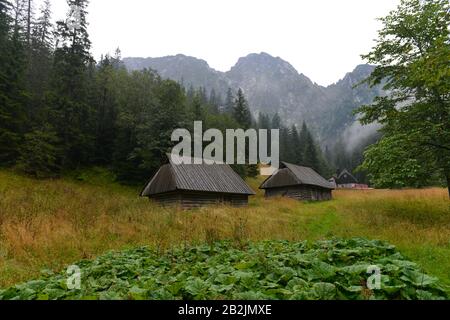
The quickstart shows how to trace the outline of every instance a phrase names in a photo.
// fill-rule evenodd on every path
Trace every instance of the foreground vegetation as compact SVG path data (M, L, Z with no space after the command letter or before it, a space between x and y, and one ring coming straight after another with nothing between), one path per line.
M181 247L169 250L163 254L157 251L144 248L107 254L93 261L82 261L77 264L81 271L82 282L78 289L67 286L67 274L48 275L39 280L16 286L0 292L1 299L147 299L165 300L180 299L235 299L239 300L280 299L308 300L318 299L444 299L448 296L441 288L437 279L422 273L415 264L406 260L390 245L379 241L360 239L351 239L344 241L333 240L321 241L312 244L307 242L269 241L258 243L250 243L239 249L230 242L217 243L193 247ZM380 278L380 288L373 288L377 284L369 278L372 266L378 266L383 272Z
M244 248L247 241L280 240L298 241L361 237L384 240L394 245L405 258L414 262L427 273L440 279L442 285L450 285L450 207L445 189L401 190L335 191L333 201L318 203L302 203L287 199L265 200L261 192L251 200L248 208L239 209L222 206L201 209L190 212L164 209L138 197L139 190L111 183L107 175L100 171L77 176L83 182L72 178L50 181L38 181L20 176L8 171L0 171L0 288L41 277L41 270L63 271L66 266L83 259L93 259L111 250L124 250L144 246L161 253L176 246L211 244L221 240L230 240L234 246ZM261 179L252 179L249 184L256 190Z

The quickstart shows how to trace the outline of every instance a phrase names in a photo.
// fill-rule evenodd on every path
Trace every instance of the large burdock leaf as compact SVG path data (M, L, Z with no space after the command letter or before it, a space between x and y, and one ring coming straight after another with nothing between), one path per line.
M323 279L323 280L331 278L335 275L336 268L333 266L325 262L318 260L317 260L312 263L311 270L306 271L306 274L309 280L319 279Z
M408 261L391 246L383 242L362 239L346 240L333 239L314 243L281 241L265 241L247 244L245 248L236 248L232 242L223 241L206 246L176 247L162 253L148 248L139 248L105 254L92 261L84 260L76 263L82 270L82 290L68 290L66 284L67 275L64 270L60 273L46 274L39 280L17 285L7 289L0 290L0 299L103 299L161 299L165 300L178 299L252 299L434 299L447 298L448 294L441 287L436 278L424 274L416 264ZM368 290L367 285L368 278L367 269L368 265L377 265L381 271L381 289Z
M210 287L212 289L219 293L223 294L224 293L230 291L234 288L234 285L232 284L228 284L230 285L214 285Z
M362 274L367 274L368 268L372 265L368 264L356 264L348 266L347 266L340 268L338 272L347 273L353 276L359 275Z
M239 280L234 275L224 274L220 274L215 277L214 281L223 285L228 285L236 283Z
M205 281L199 278L194 278L186 281L185 290L193 297L198 299L202 299L204 296L209 286L208 285Z
M336 287L334 284L328 283L321 282L314 284L312 289L316 297L321 300L331 300L336 299Z
M296 289L304 288L308 286L308 282L300 278L293 278L293 279L289 281L286 287L290 289L291 289L298 288Z
M105 292L101 292L99 296L100 300L122 300L127 298L121 295L117 292L113 291L103 291Z
M131 288L129 292L129 296L134 300L143 300L147 299L147 290L135 286Z
M236 269L241 270L250 269L256 265L258 263L255 261L249 261L245 262L242 262L236 265L235 266Z
M437 278L429 276L419 271L407 269L403 271L403 275L399 278L405 281L409 282L415 285L416 286L425 286L429 285L434 284L437 282Z
M254 291L246 291L248 292L235 293L232 297L233 300L263 300L268 299L270 298L266 295L260 292Z
M416 292L418 300L444 300L444 298L442 297L437 296L430 292L422 290L417 290Z
M392 295L399 292L400 290L405 288L407 286L404 284L399 284L397 285L383 285L381 289L386 293L389 295Z

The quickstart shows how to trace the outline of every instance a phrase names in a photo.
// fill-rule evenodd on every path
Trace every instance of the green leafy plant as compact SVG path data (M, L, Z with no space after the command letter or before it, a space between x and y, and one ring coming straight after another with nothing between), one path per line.
M218 242L212 245L208 244L185 248L175 248L160 256L157 251L145 247L121 252L111 252L92 261L82 261L76 264L81 268L81 290L68 290L66 283L67 273L53 274L47 271L41 279L14 286L0 291L0 299L180 299L191 300L214 299L293 299L297 300L340 299L448 299L447 289L440 285L438 279L424 274L415 263L405 260L394 246L380 241L356 238L347 240L332 240L313 242L268 241L249 243L245 249L236 248L232 242ZM366 285L369 275L367 271L370 265L377 265L381 270L381 288L370 290Z

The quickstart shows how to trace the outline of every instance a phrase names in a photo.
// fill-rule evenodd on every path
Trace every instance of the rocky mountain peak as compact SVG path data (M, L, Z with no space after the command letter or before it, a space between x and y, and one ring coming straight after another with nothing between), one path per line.
M260 112L271 114L278 113L287 125L300 124L305 120L322 143L327 144L334 140L356 121L353 110L363 104L371 103L374 97L382 91L380 87L370 88L366 85L353 88L356 84L370 75L375 67L368 65L359 65L351 72L347 73L343 79L328 87L323 87L314 83L307 77L299 72L288 62L279 57L275 57L265 52L253 53L239 59L237 63L227 72L220 72L211 68L206 61L180 54L161 58L127 58L123 61L129 70L148 68L156 69L163 78L168 78L182 83L186 86L203 87L208 91L213 90L224 98L229 87L235 90L242 88L247 96L251 109L255 116Z
M369 77L375 68L375 66L364 64L360 64L351 72L347 73L344 77L344 78L337 82L337 85L345 86L349 87L353 87L368 77Z
M239 59L235 66L232 67L228 74L233 75L240 73L249 73L257 75L267 76L290 77L298 77L300 76L308 79L304 76L299 74L297 70L288 62L284 60L279 57L274 57L267 53L262 52L258 54L253 53Z

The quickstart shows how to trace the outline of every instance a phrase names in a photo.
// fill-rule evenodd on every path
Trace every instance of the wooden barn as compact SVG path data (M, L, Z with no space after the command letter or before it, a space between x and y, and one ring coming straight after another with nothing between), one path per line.
M321 201L326 200L332 200L332 195L333 185L311 168L296 165L284 162L282 162L280 169L276 172L263 183L259 188L265 190L265 195L267 198L279 196L283 196L299 200Z
M164 205L172 205L187 209L222 203L229 204L235 206L244 206L248 204L248 197L256 194L237 173L228 164L215 164L211 165L203 164L174 164L170 159L168 164L162 166L149 182L141 193L141 197L147 197Z

